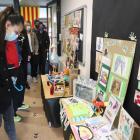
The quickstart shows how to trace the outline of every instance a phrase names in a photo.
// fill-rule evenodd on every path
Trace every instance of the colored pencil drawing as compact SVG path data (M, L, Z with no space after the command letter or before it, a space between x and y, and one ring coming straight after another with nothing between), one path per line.
M132 133L132 129L134 121L131 117L124 109L123 107L121 110L119 121L118 130L118 132L117 133L120 139L121 140L130 140Z
M92 127L85 123L85 124L72 125L71 127L73 132L76 139L77 140L96 140L97 139L97 135L92 128Z

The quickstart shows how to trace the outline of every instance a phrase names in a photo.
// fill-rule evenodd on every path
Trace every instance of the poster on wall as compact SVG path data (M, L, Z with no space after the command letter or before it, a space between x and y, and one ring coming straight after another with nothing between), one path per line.
M98 85L102 90L106 91L107 83L108 83L108 79L110 71L110 67L106 66L108 65L102 64L101 71L100 70L100 75Z
M136 90L135 90L134 103L138 105L140 108L140 92Z
M81 28L81 17L82 11L81 10L79 11L75 11L75 18L73 23L73 27Z
M112 74L110 74L109 81L108 82L107 91L112 94L116 96L119 101L121 101L122 104L124 99L127 83L126 82L117 77Z
M74 16L74 12L70 14L69 17L69 28L73 28Z
M103 38L99 37L97 37L96 40L96 51L102 52L103 50Z
M62 28L66 27L65 26L65 16L62 16L61 19Z
M98 74L100 70L101 58L102 60L102 54L101 53L96 51L96 61L95 70Z
M109 99L108 104L104 113L103 117L106 122L107 125L109 130L113 129L112 128L112 126L116 117L117 114L120 108L121 104L112 94Z
M131 64L132 62L132 58L120 55L115 53L114 55L112 67L111 72L112 72L126 79L128 79L130 71Z
M131 138L133 125L134 121L131 117L124 109L123 107L121 110L119 121L118 130L118 132L117 133L120 139L121 140L130 140Z

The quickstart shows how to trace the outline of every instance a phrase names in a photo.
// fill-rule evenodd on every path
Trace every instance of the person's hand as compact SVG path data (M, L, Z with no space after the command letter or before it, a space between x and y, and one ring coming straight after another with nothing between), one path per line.
M37 51L35 54L36 55L38 55Z
M28 56L28 60L32 59L31 58L31 56Z

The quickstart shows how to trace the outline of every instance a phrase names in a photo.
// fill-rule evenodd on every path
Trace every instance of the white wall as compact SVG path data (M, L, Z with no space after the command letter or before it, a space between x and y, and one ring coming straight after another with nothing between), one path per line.
M85 66L79 65L79 67L81 71L81 76L85 78L89 78L90 76L90 64L91 48L91 40L92 24L92 10L93 0L61 0L61 16L75 9L84 5L87 5L87 25L86 29L87 27L86 40L86 57L85 62L86 60Z

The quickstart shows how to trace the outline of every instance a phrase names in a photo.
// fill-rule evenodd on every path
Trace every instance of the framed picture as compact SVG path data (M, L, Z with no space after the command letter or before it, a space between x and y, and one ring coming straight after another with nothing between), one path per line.
M75 79L74 81L73 79L73 95L74 97L87 102L90 103L94 102L92 101L96 99L96 87L94 87L94 88L84 84L80 83Z
M110 67L106 66L108 65L102 64L100 75L98 83L98 85L102 90L106 91L107 83L108 83L108 79L110 71Z
M118 100L121 100L119 101L123 102L125 93L126 93L126 87L127 83L119 78L115 76L112 74L110 74L109 81L108 82L107 91L112 94L116 96Z
M130 78L129 77L130 71L132 60L132 58L117 54L114 54L113 62L111 72L112 72L126 79Z

